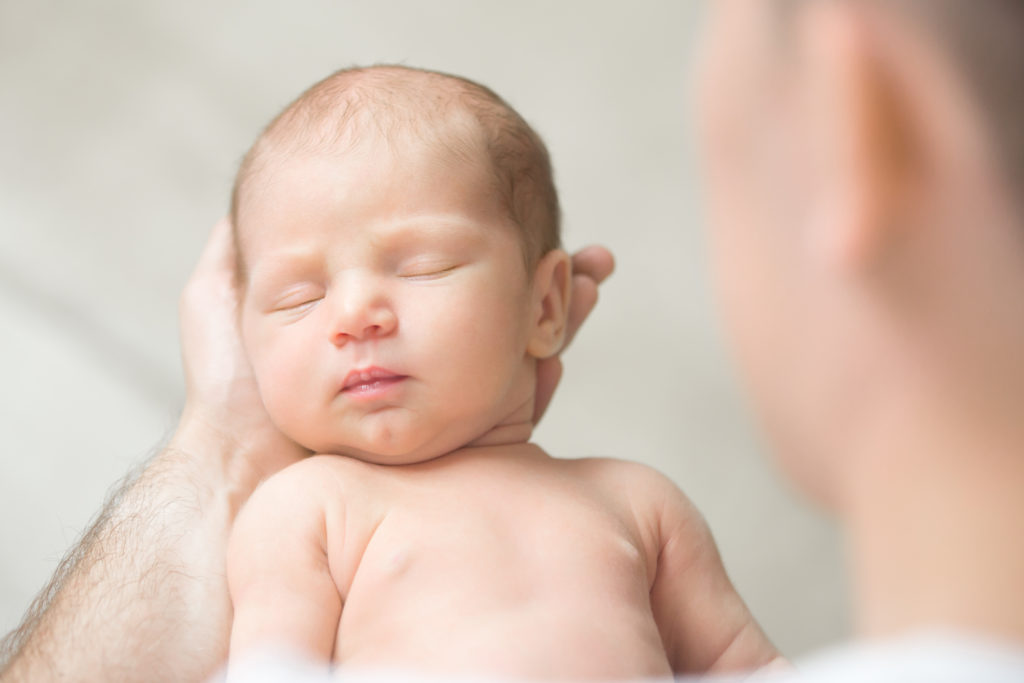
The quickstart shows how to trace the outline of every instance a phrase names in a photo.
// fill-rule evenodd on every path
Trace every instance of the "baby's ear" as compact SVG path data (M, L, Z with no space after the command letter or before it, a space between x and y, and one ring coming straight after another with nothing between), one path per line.
M556 249L544 255L537 267L534 276L531 309L531 327L527 350L531 356L540 359L552 356L560 351L565 339L569 305L571 298L571 260L565 251Z

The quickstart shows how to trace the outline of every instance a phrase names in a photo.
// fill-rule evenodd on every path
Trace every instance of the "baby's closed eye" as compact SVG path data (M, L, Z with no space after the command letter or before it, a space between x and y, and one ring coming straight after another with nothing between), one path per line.
M444 258L428 257L409 260L399 267L397 273L399 277L408 280L427 280L440 278L453 272L462 265L451 258Z
M325 294L323 288L306 283L302 283L288 288L277 297L273 299L268 312L303 312L311 308L324 298Z

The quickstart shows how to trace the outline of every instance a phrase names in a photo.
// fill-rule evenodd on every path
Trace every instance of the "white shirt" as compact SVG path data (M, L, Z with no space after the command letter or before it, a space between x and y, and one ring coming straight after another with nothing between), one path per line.
M928 632L886 641L845 644L828 649L797 661L792 670L755 672L737 675L676 679L681 683L891 683L1024 683L1024 649L1011 645L950 632ZM233 666L229 683L408 683L513 683L496 679L459 677L454 679L397 672L340 670L331 672L294 657L277 654L265 654L252 657Z

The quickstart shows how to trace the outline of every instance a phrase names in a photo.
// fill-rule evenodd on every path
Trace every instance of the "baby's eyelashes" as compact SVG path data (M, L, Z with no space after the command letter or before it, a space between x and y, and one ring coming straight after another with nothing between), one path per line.
M387 281L392 278L404 281L428 281L441 279L453 273L468 263L449 260L430 259L412 261L394 268L381 269L371 275L369 282L359 283L326 282L320 283L305 282L295 284L276 292L272 289L266 290L265 304L261 307L268 314L287 314L291 316L299 316L309 311L328 296L330 290L345 291L341 289L344 285L355 286L361 290L367 287L380 290L387 288Z
M310 309L325 297L325 293L322 289L303 285L290 288L269 307L269 312L301 313Z
M296 304L286 306L276 309L276 312L283 312L296 315L304 313L311 309L322 300L322 297L317 299L311 300Z
M461 266L459 264L439 263L428 263L424 264L417 264L404 267L399 270L398 276L406 280L427 280L440 278L451 273Z

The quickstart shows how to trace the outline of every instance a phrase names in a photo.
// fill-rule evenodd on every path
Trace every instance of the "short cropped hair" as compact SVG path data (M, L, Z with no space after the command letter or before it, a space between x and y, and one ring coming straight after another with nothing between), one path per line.
M971 94L976 100L988 126L990 138L1001 165L1014 189L1024 186L1024 81L1024 2L1019 0L846 0L853 2L872 2L888 10L897 11L930 31L948 52ZM816 0L780 0L777 5L783 17Z
M936 34L947 41L971 92L976 98L991 130L991 139L1014 188L1019 188L1024 181L1024 55L1024 2L1015 0L901 0L935 28Z
M541 138L511 106L489 88L468 79L436 71L393 65L343 68L310 87L269 123L245 156L236 175L231 200L230 215L238 247L240 211L250 186L270 167L291 155L340 151L356 143L370 133L399 146L405 135L437 145L467 162L481 158L481 151L488 162L495 188L513 222L520 228L523 257L530 271L544 254L560 246L560 210L549 154ZM244 263L239 259L239 276L244 279Z

